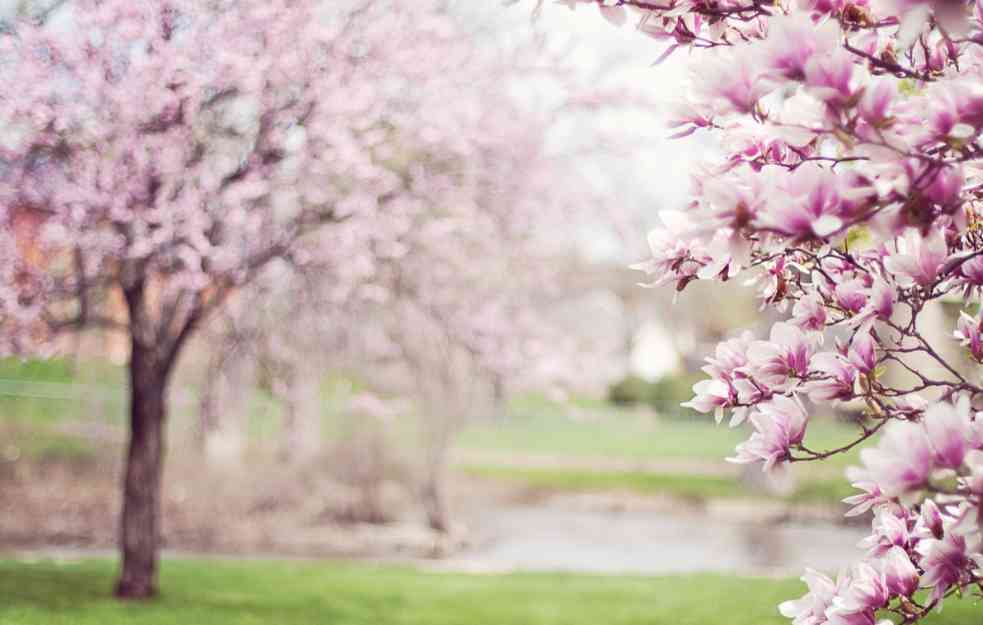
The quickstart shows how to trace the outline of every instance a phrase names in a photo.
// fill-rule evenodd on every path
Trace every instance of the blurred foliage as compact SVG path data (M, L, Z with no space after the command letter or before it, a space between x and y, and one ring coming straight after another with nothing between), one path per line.
M697 382L706 377L700 373L678 373L665 376L651 382L631 374L609 387L608 400L617 406L649 406L662 416L681 416L692 417L700 414L679 405L693 398L692 386Z
M679 405L693 398L693 385L707 377L701 372L696 373L682 373L663 377L656 381L649 401L660 415L671 416L684 416L710 419L712 415L703 415L689 408L685 408Z
M608 393L608 399L617 406L632 406L649 403L654 396L655 386L654 384L634 375L629 375L624 378L610 387Z

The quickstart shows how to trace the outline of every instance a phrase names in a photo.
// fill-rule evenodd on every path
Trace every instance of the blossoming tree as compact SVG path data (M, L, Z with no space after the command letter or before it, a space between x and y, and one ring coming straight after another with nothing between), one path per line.
M239 293L208 328L216 344L210 350L217 366L206 375L219 391L224 367L232 379L248 360L272 361L291 415L291 395L305 397L303 386L315 386L327 370L344 370L366 380L372 389L407 401L398 418L414 422L413 460L417 492L431 529L446 533L453 523L444 495L449 450L453 437L469 418L487 417L510 392L578 387L606 382L602 365L612 346L562 324L561 312L584 295L584 288L571 288L568 273L583 273L577 225L596 221L599 206L588 182L570 173L577 162L590 161L616 147L629 149L620 132L606 132L592 123L598 110L624 107L624 90L610 96L596 84L550 63L529 70L514 61L548 57L531 37L503 43L486 41L482 77L464 65L449 70L472 85L464 97L474 104L473 122L483 128L467 160L439 145L405 163L409 168L432 162L429 180L387 209L368 244L353 229L366 230L365 224L349 221L308 238L298 255L306 259L291 271L270 272ZM300 461L318 451L320 441L309 433L317 430L323 417L317 405L299 420L285 419L286 438L299 449L285 457ZM606 147L592 151L576 146L549 144L551 131L577 120L582 144L591 139ZM511 97L500 86L510 82L533 94L546 89L558 104L545 109ZM348 249L344 265L323 257L322 249ZM209 401L202 429L215 428L220 419ZM260 349L267 358L243 358L243 352ZM571 365L586 358L597 364L588 370ZM614 214L621 209L609 200L603 214ZM235 410L224 410L227 421L236 421ZM263 307L251 303L260 299L277 302ZM434 102L434 115L446 108L442 102Z
M122 571L116 594L127 598L155 594L160 530L159 516L167 384L182 348L209 315L277 258L299 264L302 254L315 254L353 280L372 261L364 250L392 245L407 205L415 205L440 178L439 166L468 160L484 144L476 115L474 82L451 70L475 58L468 41L434 4L354 0L334 4L304 0L131 3L127 0L83 0L62 4L42 19L24 19L0 32L0 144L0 344L4 353L25 353L63 330L95 325L120 329L130 337L130 436L121 521ZM101 314L101 303L110 292L123 292L128 315L122 320ZM304 245L329 229L331 245ZM420 155L442 154L437 164Z
M590 5L616 25L635 19L639 30L667 43L667 54L678 48L703 49L694 59L699 71L674 123L679 138L702 130L719 134L727 154L696 176L694 199L685 211L664 213L664 226L649 235L653 258L639 267L680 291L694 280L727 280L746 275L757 281L764 303L787 313L764 342L745 335L721 343L704 369L710 378L696 385L690 406L736 425L748 420L754 431L731 460L774 470L790 463L816 461L867 444L850 476L859 493L849 499L852 516L873 509L872 531L863 558L835 580L812 570L804 576L810 593L779 607L796 625L869 624L893 615L894 622L915 623L952 596L983 591L983 411L983 390L978 367L965 368L925 332L925 314L938 300L961 302L963 309L952 335L972 362L983 363L983 319L978 312L983 278L981 219L983 184L983 4L956 0L781 0L565 0L573 8ZM809 445L807 400L820 405L848 400L865 406L856 437L837 449L817 450ZM907 372L904 382L883 374L886 368Z

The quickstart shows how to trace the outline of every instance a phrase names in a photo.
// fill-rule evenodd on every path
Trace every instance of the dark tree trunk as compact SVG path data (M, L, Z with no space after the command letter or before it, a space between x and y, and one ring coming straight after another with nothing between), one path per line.
M422 488L421 498L429 527L436 532L447 533L450 528L449 518L443 491L443 482L438 471L428 476Z
M130 439L123 486L124 493L120 526L120 546L122 553L122 572L115 591L118 597L136 599L152 597L157 594L157 584L160 532L161 486L166 415L165 394L170 364L155 348L140 345L133 339L130 366Z

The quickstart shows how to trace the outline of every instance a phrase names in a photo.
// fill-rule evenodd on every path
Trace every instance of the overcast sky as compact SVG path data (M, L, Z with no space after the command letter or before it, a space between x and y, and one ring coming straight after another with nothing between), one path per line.
M661 208L681 208L689 195L689 174L702 155L713 148L709 137L696 135L680 140L667 139L671 132L666 126L672 104L682 96L689 63L689 52L680 51L658 66L653 64L666 49L666 42L652 39L639 32L632 22L619 29L602 18L596 5L585 5L572 10L551 0L546 0L535 26L559 43L572 45L569 58L575 66L592 76L601 67L611 83L623 82L644 91L653 103L649 110L637 114L617 113L608 115L602 123L618 126L632 137L637 137L644 146L630 162L618 163L619 171L613 180L602 171L599 176L616 185L611 190L627 204L638 208L641 235L658 222L656 215ZM520 0L507 6L500 2L489 2L485 9L501 15L505 37L510 29L528 29L536 0ZM617 243L598 241L599 247L612 246ZM487 12L482 19L494 19Z

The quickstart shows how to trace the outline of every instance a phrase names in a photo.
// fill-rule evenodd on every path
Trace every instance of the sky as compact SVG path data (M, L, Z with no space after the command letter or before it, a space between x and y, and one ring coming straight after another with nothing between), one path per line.
M582 5L572 10L551 0L546 0L534 26L530 22L537 0L489 2L488 12L494 11L503 22L503 37L516 29L534 28L543 32L558 45L570 47L568 59L588 76L601 73L610 84L624 84L641 91L652 104L642 112L608 112L601 123L639 141L641 147L630 160L615 163L616 172L597 170L597 184L603 185L637 213L639 237L632 241L615 240L597 233L594 252L599 260L633 261L645 250L641 246L646 231L659 223L657 215L660 209L680 209L688 199L690 173L705 154L713 150L713 143L709 137L697 135L680 140L668 139L671 132L667 127L673 105L684 95L690 58L688 51L679 51L661 64L654 64L667 48L667 43L644 35L631 22L620 28L604 20L595 5ZM486 12L481 19L489 19L491 14Z
M668 45L640 33L631 22L620 29L602 18L596 6L581 6L574 10L546 0L536 26L560 39L573 39L572 61L589 73L608 62L610 78L643 90L652 101L652 108L643 114L612 114L607 123L623 126L642 141L643 146L618 178L613 191L624 197L639 213L639 239L626 250L625 242L597 236L595 254L621 262L639 251L637 245L648 229L658 224L658 210L682 208L688 198L690 173L706 152L713 150L711 141L700 137L677 140L667 139L671 133L666 126L674 103L684 93L689 63L688 52L679 52L658 65L654 64ZM630 365L634 373L655 380L680 365L668 333L672 330L659 323L650 322L644 325L636 339ZM516 23L511 28L521 27L536 6L536 0L521 0L503 10L515 15Z

